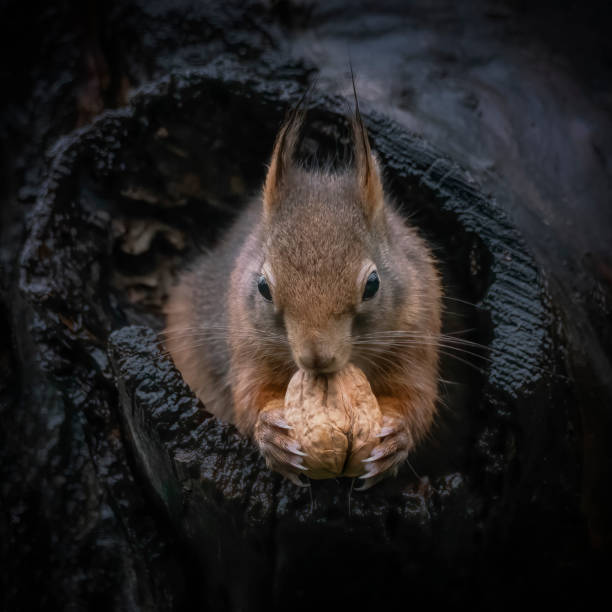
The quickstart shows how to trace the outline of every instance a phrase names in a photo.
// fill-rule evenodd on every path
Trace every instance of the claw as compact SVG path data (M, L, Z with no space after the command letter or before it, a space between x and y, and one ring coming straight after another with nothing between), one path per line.
M393 454L398 452L398 448L396 444L395 445L392 440L384 442L373 450L370 456L366 459L362 460L362 463L369 463L392 455Z
M378 450L374 450L368 458L362 460L362 463L369 463L375 461L383 456L384 456L384 451L377 449Z
M380 471L374 468L369 470L364 474L358 477L359 479L364 480L371 478L375 476L379 473L379 472Z
M290 461L289 464L296 468L304 471L308 471L309 468L305 467L301 461Z
M299 455L297 456L305 457L308 455L307 454L301 451L299 445L295 442L287 446L288 450L294 454Z
M392 426L386 426L382 428L378 434L376 434L376 437L381 438L385 437L385 436L389 435L395 431L395 428Z
M278 427L282 429L291 430L293 429L284 419L280 418L273 420L273 424Z
M377 480L369 480L371 481L367 481L361 486L353 489L356 491L360 491L358 492L364 491L369 489L376 484Z
M273 413L264 411L260 417L263 421L272 426L282 429L289 430L293 429L286 421L283 417Z
M309 483L305 483L301 481L298 475L288 472L287 473L283 473L283 477L284 476L297 486L302 488L306 488L310 486L310 484Z

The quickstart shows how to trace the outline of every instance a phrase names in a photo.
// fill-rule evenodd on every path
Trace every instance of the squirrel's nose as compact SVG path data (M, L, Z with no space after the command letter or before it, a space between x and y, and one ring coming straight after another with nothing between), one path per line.
M335 371L336 358L332 355L328 354L316 349L308 348L301 352L298 358L298 365L305 369L320 372L330 373Z

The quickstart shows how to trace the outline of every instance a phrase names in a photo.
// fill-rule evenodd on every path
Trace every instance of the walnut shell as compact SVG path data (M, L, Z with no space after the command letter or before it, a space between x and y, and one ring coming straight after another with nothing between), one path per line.
M298 442L305 453L304 463L309 469L307 475L315 480L340 476L357 476L363 474L365 470L362 460L368 457L378 440L374 437L381 427L382 417L377 401L363 372L350 363L342 371L329 375L316 375L300 370L291 378L285 397L285 419L292 429L289 435Z

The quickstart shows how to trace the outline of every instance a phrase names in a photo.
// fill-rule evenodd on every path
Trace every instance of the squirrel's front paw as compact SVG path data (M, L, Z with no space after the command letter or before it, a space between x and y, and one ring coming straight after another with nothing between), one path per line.
M358 490L366 490L390 475L395 475L400 464L406 460L410 451L413 447L413 440L403 420L399 418L384 416L382 426L376 437L382 440L373 449L369 457L361 462L366 466L364 475L358 477L365 482Z
M279 407L267 407L260 412L255 428L254 438L269 468L279 473L298 486L305 487L310 486L299 478L306 472L308 468L304 466L302 458L306 456L296 441L291 439L287 433L292 429L285 420L282 400Z

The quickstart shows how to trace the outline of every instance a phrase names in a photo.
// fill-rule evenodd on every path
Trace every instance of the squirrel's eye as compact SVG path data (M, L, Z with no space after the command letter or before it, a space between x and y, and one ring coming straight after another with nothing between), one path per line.
M362 299L365 300L372 298L377 292L379 288L380 283L378 275L376 271L373 271L368 277L366 283Z
M272 297L271 293L270 288L266 280L264 275L260 275L258 279L257 286L260 293L267 301L272 301Z

